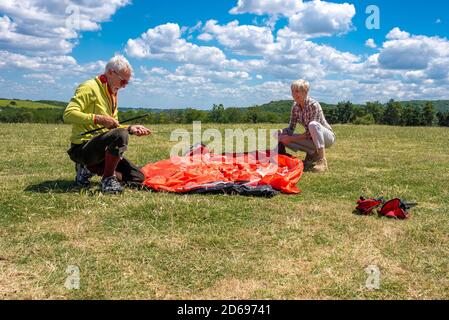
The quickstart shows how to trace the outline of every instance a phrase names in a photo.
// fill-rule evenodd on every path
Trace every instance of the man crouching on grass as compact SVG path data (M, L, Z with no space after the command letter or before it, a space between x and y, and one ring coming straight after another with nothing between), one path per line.
M120 55L116 55L107 63L104 74L83 83L78 87L73 97L66 108L63 116L64 122L73 125L71 140L71 147L68 151L69 156L76 164L76 182L79 186L86 187L90 186L90 178L97 174L102 176L101 185L102 192L106 194L122 193L124 189L120 182L129 185L141 185L145 177L138 167L122 156L127 149L129 134L144 136L151 134L150 130L140 125L124 126L120 125L118 119L117 94L119 90L126 87L132 76L133 70L126 58ZM83 133L103 127L107 129L91 134L82 135Z

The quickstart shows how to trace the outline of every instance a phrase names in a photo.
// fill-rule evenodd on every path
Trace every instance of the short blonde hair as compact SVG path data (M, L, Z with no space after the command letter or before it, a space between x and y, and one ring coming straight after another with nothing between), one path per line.
M291 83L291 90L294 91L301 91L307 94L308 94L310 87L310 83L305 80L300 79L302 80L297 80Z

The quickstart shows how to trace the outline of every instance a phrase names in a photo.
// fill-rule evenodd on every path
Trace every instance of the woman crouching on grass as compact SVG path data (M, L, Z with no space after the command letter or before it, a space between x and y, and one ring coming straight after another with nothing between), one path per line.
M310 86L308 82L304 80L298 80L293 82L291 86L292 96L294 100L289 127L281 131L278 136L279 142L279 154L286 154L285 146L295 151L303 151L307 153L304 163L306 171L311 171L317 173L326 172L328 168L325 152L325 148L330 148L336 141L336 137L331 126L327 122L321 107L319 103L308 96ZM298 122L302 124L306 130L304 134L294 134L295 129Z

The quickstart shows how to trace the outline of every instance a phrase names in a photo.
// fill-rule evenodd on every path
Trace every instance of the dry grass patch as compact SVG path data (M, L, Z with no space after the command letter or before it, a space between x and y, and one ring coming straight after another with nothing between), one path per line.
M263 199L227 196L186 196L128 190L122 197L106 197L99 194L99 179L95 178L91 190L81 190L73 187L74 167L65 154L70 126L42 125L17 125L22 135L13 134L12 125L0 125L0 134L5 137L5 148L10 157L0 159L0 290L1 298L38 299L356 299L440 299L449 298L449 245L448 188L449 157L446 148L449 132L441 128L400 128L352 126L337 126L338 144L328 152L331 171L323 175L305 174L299 184L302 193L294 196L281 195L271 199ZM394 197L416 200L419 204L409 221L391 221L374 216L362 217L352 214L359 195ZM159 134L147 139L132 138L128 157L140 165L167 158L172 143L167 143L170 133L176 126L155 126ZM367 265L377 265L381 272L381 290L371 291L365 287ZM72 291L65 289L66 269L70 264L80 267L81 289ZM232 125L233 128L273 128L273 125ZM227 126L219 124L218 129L224 130ZM215 127L211 123L203 129Z

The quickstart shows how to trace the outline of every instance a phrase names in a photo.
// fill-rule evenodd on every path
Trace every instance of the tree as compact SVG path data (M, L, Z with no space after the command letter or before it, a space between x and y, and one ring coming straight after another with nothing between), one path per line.
M329 124L335 124L339 122L338 116L337 109L336 107L329 106L325 106L323 105L322 107L325 117ZM287 120L282 122L288 122L288 119L285 119ZM290 116L289 114L288 117Z
M358 105L353 105L352 110L353 108L353 114L350 120L351 124L352 123L354 122L356 118L362 118L367 115L366 110L366 108L362 106Z
M273 112L262 112L260 118L259 120L258 118L258 122L269 123L280 123L280 120L277 114Z
M373 115L371 114L367 114L361 117L357 117L353 122L354 124L359 125L371 125L375 124L375 120Z
M207 119L207 115L202 111L190 108L189 108L185 110L183 114L183 123L191 123L195 121L199 121L203 122Z
M160 113L156 119L155 121L157 121L156 123L162 124L166 124L170 122L169 121L167 118L166 114L162 113Z
M385 110L383 119L383 123L389 125L393 125L393 126L402 124L401 118L402 112L402 107L400 103L393 101L395 100L390 100L387 105Z
M433 103L429 101L430 102L426 102L425 106L423 107L422 116L423 120L423 124L426 126L433 126L435 118L435 110L433 106Z
M32 112L30 111L25 111L25 112L20 114L19 122L24 123L32 123L33 121L34 116Z
M338 103L337 108L337 114L338 122L344 124L351 122L352 119L353 121L354 115L354 108L352 103L348 101L346 102L342 102Z
M218 105L214 104L212 110L210 114L210 118L212 122L217 123L224 123L225 121L225 109L222 103Z
M438 125L440 126L444 126L449 127L449 112L439 112L437 113Z
M256 123L260 122L261 115L261 111L259 107L249 107L247 113L247 120L252 123Z
M224 112L224 118L226 123L241 123L245 122L244 116L244 112L241 109L237 108L226 108Z
M372 115L376 124L381 124L383 120L384 112L384 108L381 103L380 104L377 100L376 102L367 102L366 107L366 113Z
M403 116L402 117L402 121L405 126L419 126L422 124L421 109L418 105L413 105L409 103L405 106L405 107L402 112Z

